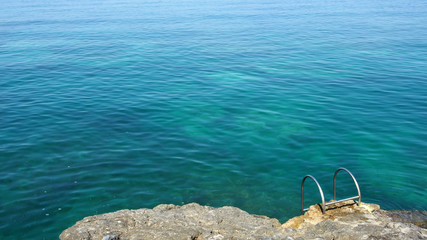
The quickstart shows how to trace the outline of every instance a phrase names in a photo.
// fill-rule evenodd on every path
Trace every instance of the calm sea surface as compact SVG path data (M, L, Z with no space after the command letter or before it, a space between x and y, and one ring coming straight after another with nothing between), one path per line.
M183 204L193 202L216 207L232 205L254 214L260 214L284 220L299 214L301 180L307 173L315 176L322 186L327 200L332 198L332 178L336 167L347 167L360 183L363 201L380 204L384 209L427 209L427 2L423 0L405 1L319 1L261 0L182 1L162 0L50 1L23 1L1 1L0 15L0 239L56 239L60 232L85 216L123 209L151 208L162 203ZM357 195L351 178L343 172L338 175L338 198ZM306 183L306 205L320 202L320 196L313 182Z

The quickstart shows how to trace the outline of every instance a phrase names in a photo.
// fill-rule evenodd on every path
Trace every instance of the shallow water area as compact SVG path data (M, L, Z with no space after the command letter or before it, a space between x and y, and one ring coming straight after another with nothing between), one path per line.
M323 188L327 199L332 199L332 175L338 167L347 167L358 179L364 202L377 203L384 209L427 209L426 175L427 171L427 33L427 3L423 1L318 1L300 2L271 0L267 1L149 1L24 1L5 2L0 10L0 222L0 239L56 239L60 232L86 216L124 209L151 208L161 203L183 204L193 202L216 207L231 205L254 214L266 215L284 221L300 213L300 182L307 173L315 176ZM338 196L344 198L356 194L352 179L341 172L338 177ZM306 182L306 205L319 202L320 197L313 182Z

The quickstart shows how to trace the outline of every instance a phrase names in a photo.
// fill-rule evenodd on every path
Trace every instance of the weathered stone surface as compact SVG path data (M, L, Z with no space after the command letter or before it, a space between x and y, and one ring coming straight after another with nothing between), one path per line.
M327 207L327 211L323 214L319 205L311 206L305 214L291 219L281 226L284 228L293 228L297 230L292 236L310 239L334 239L338 240L363 239L427 239L427 230L417 226L411 223L417 223L421 224L420 216L410 211L400 211L401 216L397 216L392 212L385 211L380 209L379 205L362 203L358 206L352 201L347 201Z
M425 213L401 212L397 213L380 210L378 205L364 204L357 206L351 201L334 207L322 214L319 206L311 206L309 211L302 216L296 217L281 225L278 220L263 216L251 215L235 207L227 207L215 208L199 205L194 203L181 206L163 204L152 209L124 210L85 218L63 232L60 236L60 240L134 240L157 239L161 240L182 239L189 240L252 239L256 240L331 239L427 239L427 230L417 226L411 223L416 222L421 226L425 226Z
M384 214L392 218L393 220L394 221L407 223L411 223L423 228L427 228L427 212L423 212L416 210L412 211L404 210L392 210L390 211L384 211Z
M101 240L107 236L118 236L120 240L155 239L163 239L167 240L176 239L200 240L205 239L266 239L286 239L288 235L285 230L280 229L281 225L278 220L262 216L254 216L234 207L213 208L192 203L184 206L166 205L160 205L151 210L150 209L130 210L122 210L117 212L88 217L85 218L72 227L66 230L60 235L60 239L65 240L77 239L86 240Z

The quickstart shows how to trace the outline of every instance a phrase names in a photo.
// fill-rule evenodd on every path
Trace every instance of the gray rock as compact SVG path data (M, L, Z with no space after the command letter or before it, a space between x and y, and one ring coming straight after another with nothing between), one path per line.
M358 239L427 239L427 230L412 224L406 219L398 218L386 211L380 210L379 206L366 204L358 207L353 204L338 207L323 214L314 206L304 215L292 219L282 225L277 219L273 219L263 216L252 215L235 207L228 207L214 208L193 203L182 206L170 205L163 204L151 209L127 210L87 217L61 233L60 240L141 240L150 239L169 240L173 239L194 240L287 240L318 239L341 239L345 240Z
M292 236L296 236L308 239L330 239L341 240L364 239L427 239L427 230L410 223L408 218L392 218L388 211L381 210L378 205L361 203L359 207L352 201L347 201L332 206L323 215L319 206L315 205L310 207L308 212L301 216L296 217L286 222L282 227L287 228L294 228L298 231ZM406 222L402 222L402 219L406 219Z
M412 211L404 210L391 210L389 211L384 211L383 213L388 216L392 218L393 221L407 223L411 223L418 226L423 228L427 228L427 212L425 211L420 211L416 210Z
M216 239L285 239L289 236L279 228L281 225L278 220L262 216L257 216L251 215L237 208L231 207L213 208L192 203L184 206L166 205L159 205L153 209L123 210L117 212L94 216L87 217L62 233L59 239L66 240L70 239L101 240L106 240L104 236L120 236L120 240L141 239L187 239L189 240Z
M120 237L116 235L107 235L103 237L102 240L120 240Z

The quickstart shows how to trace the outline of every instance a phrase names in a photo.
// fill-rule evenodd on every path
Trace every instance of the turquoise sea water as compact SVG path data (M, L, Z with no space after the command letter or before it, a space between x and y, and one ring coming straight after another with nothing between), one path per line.
M320 1L238 0L222 1L170 0L148 1L125 0L87 1L2 1L0 14L0 239L56 239L60 232L85 216L123 209L150 208L162 203L183 204L193 202L214 206L232 205L252 213L278 218L283 221L300 213L300 183L304 174L314 175L323 187L327 199L332 199L332 177L336 168L345 167L354 173L360 184L363 201L377 203L386 209L427 209L427 2L422 0L406 1ZM354 196L356 191L350 178L341 172L338 177L338 197ZM314 184L306 182L306 205L319 202L320 198Z

